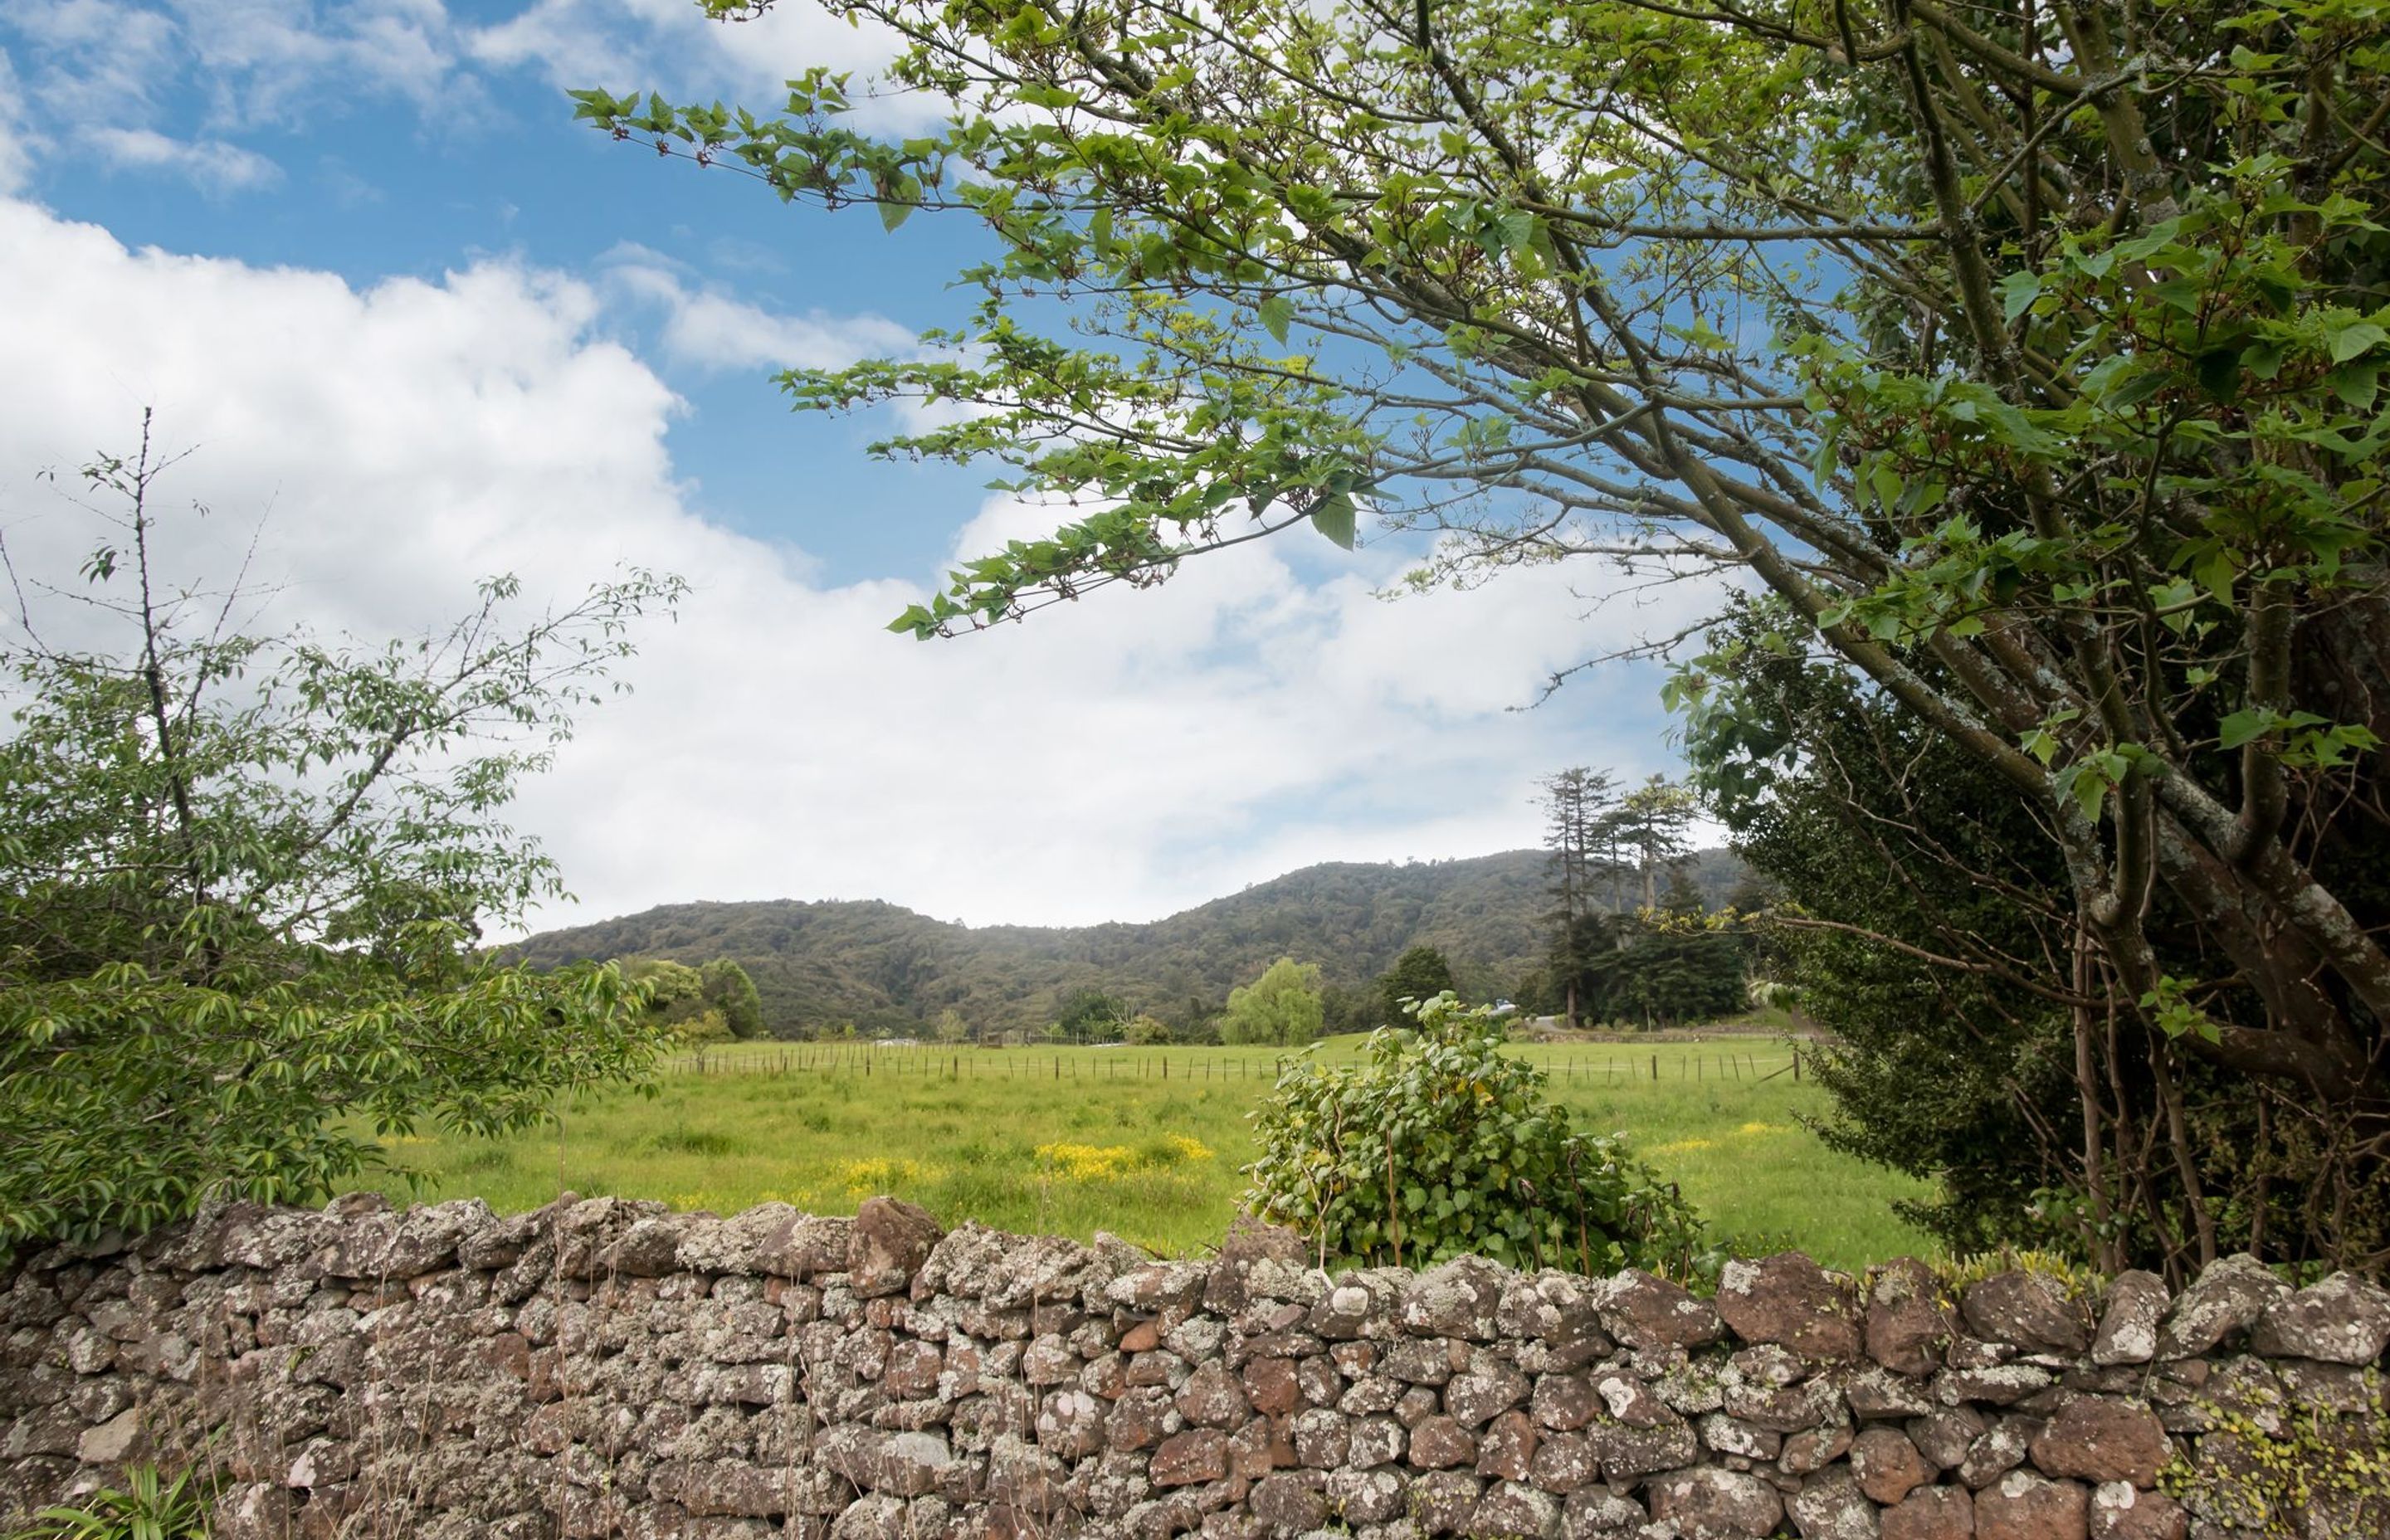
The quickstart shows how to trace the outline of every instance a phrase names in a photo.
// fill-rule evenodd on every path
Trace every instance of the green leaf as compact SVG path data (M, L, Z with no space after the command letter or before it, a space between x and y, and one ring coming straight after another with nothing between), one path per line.
M2043 283L2039 276L2027 270L2009 274L2000 283L2004 318L2011 326L2024 314L2040 295Z
M1339 490L1329 494L1310 511L1312 524L1324 535L1341 547L1349 550L1354 548L1356 536L1356 503L1350 492Z
M1256 307L1257 315L1263 327L1275 341L1282 346L1287 345L1293 311L1291 301L1281 295L1272 295L1260 302Z
M2241 371L2242 346L2237 343L2211 349L2199 355L2193 367L2202 389L2213 399L2219 402L2229 402L2238 393Z
M2390 332L2381 326L2368 320L2335 327L2332 332L2329 347L2330 356L2334 364L2344 363L2390 340Z
M2327 374L2327 381L2339 400L2353 411L2363 413L2371 410L2379 391L2379 379L2384 366L2380 362L2346 362Z
M2279 724L2279 714L2269 710L2247 709L2228 715L2219 722L2219 747L2226 750L2236 749L2272 731Z
M2219 547L2194 563L2192 574L2202 586L2219 600L2229 603L2232 597L2237 570L2230 552Z

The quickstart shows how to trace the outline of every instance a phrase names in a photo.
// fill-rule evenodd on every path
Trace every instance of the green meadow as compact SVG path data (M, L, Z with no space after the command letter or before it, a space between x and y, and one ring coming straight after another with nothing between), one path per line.
M1185 1253L1215 1243L1235 1211L1252 1146L1247 1115L1268 1088L1284 1050L1202 1048L951 1049L777 1045L733 1048L674 1061L646 1090L612 1089L576 1097L546 1129L500 1142L424 1134L387 1141L394 1169L379 1184L395 1198L431 1200L477 1195L503 1212L539 1206L560 1191L662 1200L680 1209L726 1213L770 1200L821 1213L850 1213L862 1199L883 1192L920 1203L949 1224L970 1217L1013 1231L1088 1237L1100 1228L1163 1253ZM1744 1039L1721 1043L1522 1047L1584 1131L1625 1134L1642 1158L1681 1187L1715 1226L1754 1249L1801 1248L1829 1264L1854 1267L1906 1251L1925 1254L1931 1243L1891 1213L1891 1200L1921 1191L1919 1185L1830 1151L1798 1120L1825 1109L1822 1094L1792 1074L1788 1046ZM1331 1059L1352 1055L1358 1039L1337 1039L1315 1050Z

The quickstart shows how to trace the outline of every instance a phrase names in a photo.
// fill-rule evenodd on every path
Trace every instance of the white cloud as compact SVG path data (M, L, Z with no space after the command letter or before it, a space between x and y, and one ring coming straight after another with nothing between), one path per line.
M27 113L24 98L11 60L6 51L0 51L0 198L19 191L29 181L37 141Z
M602 266L607 281L621 297L636 304L661 310L664 318L661 340L672 363L707 370L842 366L865 357L913 352L917 338L910 329L880 316L841 316L816 311L802 316L780 314L735 299L692 280L684 264L636 244L624 244L610 253Z
M481 63L502 68L535 68L557 88L601 87L612 90L658 89L675 97L729 96L761 110L777 105L785 81L814 66L855 74L857 90L894 58L900 42L889 29L867 19L854 26L803 0L790 0L749 21L709 20L691 0L535 0L511 19L469 33L465 47ZM910 95L866 96L855 101L854 124L870 130L919 123L935 115L934 103Z
M266 507L267 574L283 578L282 614L371 635L421 629L462 606L477 575L516 571L535 597L565 596L626 560L686 573L697 587L678 623L652 627L627 674L637 693L602 708L520 806L597 915L688 898L880 896L945 918L1061 922L1156 916L1313 859L1462 855L1534 841L1533 781L1556 764L1592 760L1635 774L1660 766L1648 731L1649 675L1603 676L1543 712L1513 713L1545 674L1634 628L1664 629L1693 605L1581 623L1565 572L1532 570L1483 590L1382 605L1369 592L1393 571L1381 558L1264 544L1198 562L1157 592L1110 591L957 643L917 644L882 629L922 588L899 577L827 586L797 558L700 520L684 506L663 435L681 404L643 362L595 331L605 303L597 288L506 263L356 290L329 275L124 249L105 231L0 201L0 273L19 316L0 336L0 514L19 560L71 571L84 536L31 473L126 441L142 404L155 405L164 438L199 446L169 489L215 511L177 534L195 558L222 557ZM995 500L957 538L965 552L1049 522L1047 512Z
M441 0L366 0L323 8L296 0L19 0L6 9L6 32L17 51L12 76L26 107L54 129L34 148L90 145L116 167L186 175L211 193L253 190L280 179L269 160L231 141L254 129L310 122L364 102L396 97L415 105L427 122L445 121L435 109L477 99L479 86L457 74L458 46ZM196 95L196 107L175 100L186 90ZM194 119L200 132L171 120Z
M396 96L424 107L438 102L451 86L458 49L442 0L348 0L321 7L302 0L169 0L187 58L213 90L212 121L225 126L294 122L335 93L347 101L361 96Z
M122 168L162 171L177 174L210 192L219 194L249 190L273 185L281 179L281 169L268 158L222 140L186 141L172 138L149 129L110 129L94 130L84 137L109 162Z
M0 190L21 186L26 157L102 136L119 165L190 173L213 191L260 186L262 160L227 143L251 131L311 125L367 102L402 101L415 108L417 131L436 135L489 131L489 76L526 71L551 87L659 88L679 98L731 97L765 110L777 105L784 80L814 65L868 78L893 58L898 40L875 23L854 27L798 0L747 23L709 21L693 0L531 0L513 15L482 27L451 16L443 0L349 0L327 6L305 0L11 0L0 17L0 128L9 127L10 90L57 133L35 137L20 133L0 148ZM853 123L868 131L918 126L936 116L936 103L908 93L876 96L860 77Z
M64 125L95 125L144 118L178 67L179 38L173 19L159 11L122 0L23 0L7 7L7 24L23 39L27 56L17 60L28 96Z

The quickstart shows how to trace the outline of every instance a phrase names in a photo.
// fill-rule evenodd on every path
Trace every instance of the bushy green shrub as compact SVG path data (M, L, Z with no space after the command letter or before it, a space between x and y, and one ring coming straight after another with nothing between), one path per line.
M19 1540L208 1540L207 1508L209 1493L206 1482L196 1482L188 1470L167 1484L153 1466L135 1466L129 1470L127 1489L102 1488L80 1507L53 1507L37 1513L35 1526L19 1533Z
M555 863L504 819L522 779L541 770L613 662L629 654L626 627L678 597L678 582L637 572L518 626L520 584L496 577L450 628L378 645L237 625L267 605L241 576L173 571L157 559L156 478L174 460L151 450L146 424L137 457L102 456L85 468L94 546L73 588L63 571L22 571L21 610L0 632L0 1255L49 1240L138 1231L189 1214L210 1197L304 1202L392 1158L379 1139L426 1126L488 1138L530 1128L571 1090L643 1074L666 1042L618 969L585 964L537 973L482 949L483 932L518 929L534 905L564 894Z
M1416 1031L1380 1030L1369 1037L1360 1064L1325 1066L1306 1054L1287 1068L1255 1116L1260 1157L1248 1167L1247 1206L1262 1218L1299 1230L1333 1260L1422 1266L1470 1252L1518 1266L1553 1265L1598 1275L1633 1264L1681 1277L1713 1271L1719 1261L1696 1213L1674 1187L1631 1156L1623 1139L1574 1132L1565 1109L1545 1097L1543 1072L1502 1051L1503 1028L1489 1008L1463 1009L1449 991L1418 1004Z

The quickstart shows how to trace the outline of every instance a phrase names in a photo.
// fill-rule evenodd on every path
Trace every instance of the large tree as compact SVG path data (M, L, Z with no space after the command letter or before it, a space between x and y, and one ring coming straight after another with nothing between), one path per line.
M970 563L898 626L925 635L991 623L1111 582L1157 582L1189 556L1302 522L1349 544L1362 520L1441 532L1421 580L1552 558L1607 559L1656 579L1729 569L1782 600L1781 643L1816 647L2020 799L2058 859L2074 941L2057 959L1960 955L2062 1007L2093 1080L2114 1043L2147 1038L2287 1094L2329 1168L2370 1180L2390 1142L2382 740L2390 728L2378 385L2389 354L2390 55L2366 6L1907 0L1501 0L1480 6L1226 3L834 0L833 13L888 23L907 43L895 83L944 98L944 127L885 142L849 128L845 82L809 75L775 117L585 94L581 110L603 129L752 173L783 198L974 216L999 237L970 320L916 356L786 378L800 406L842 409L900 397L958 404L887 452L1009 461L1022 489L1070 508L1060 529ZM2162 957L2147 922L2162 892L2189 917L2193 944ZM1698 701L1717 669L1678 682Z
M1323 1024L1319 968L1281 956L1251 983L1231 989L1220 1024L1220 1041L1233 1045L1302 1045L1318 1036Z
M520 777L544 768L576 707L627 648L625 627L680 591L677 582L634 573L560 610L508 625L516 584L494 581L467 617L443 632L381 645L241 628L269 599L236 574L177 574L158 556L157 481L170 463L151 452L146 424L140 451L85 468L93 541L79 575L5 565L12 610L0 655L0 1253L34 1239L138 1229L187 1213L212 1195L281 1201L309 1198L382 1157L375 1136L429 1122L487 1135L530 1124L568 1087L635 1073L666 1038L618 969L585 965L546 973L497 964L475 944L483 926L518 924L532 902L562 893L555 864L502 819Z
M1580 1007L1589 1001L1588 979L1617 949L1615 912L1620 906L1617 882L1624 870L1614 851L1619 808L1611 773L1575 765L1555 773L1542 782L1546 828L1548 892L1555 906L1546 918L1550 930L1547 973L1567 1025L1574 1028L1580 1022ZM1598 908L1598 893L1605 878L1610 881L1610 913Z
M1405 1025L1408 1018L1404 1003L1425 1001L1455 988L1449 963L1441 950L1423 943L1410 945L1377 982L1376 1000L1380 1020L1376 1024Z

